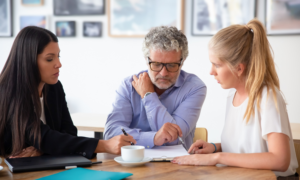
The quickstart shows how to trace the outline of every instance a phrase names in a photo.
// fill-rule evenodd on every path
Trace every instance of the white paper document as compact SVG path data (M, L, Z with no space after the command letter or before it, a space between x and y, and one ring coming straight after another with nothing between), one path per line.
M174 145L172 146L161 146L155 147L151 149L145 149L145 157L149 157L152 158L152 161L170 161L175 157L187 155L189 155L185 148L181 145Z

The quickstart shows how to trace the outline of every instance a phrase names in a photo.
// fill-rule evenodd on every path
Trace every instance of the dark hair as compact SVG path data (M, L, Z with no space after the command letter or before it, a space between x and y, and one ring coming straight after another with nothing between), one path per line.
M33 26L28 26L21 30L15 39L7 60L0 75L0 154L4 156L8 155L7 149L12 148L12 155L19 153L25 146L26 137L32 139L40 145L40 124L41 106L39 98L38 89L41 79L39 69L37 63L37 55L43 52L44 48L51 42L58 42L57 37L51 32L45 29ZM11 127L12 137L12 147L5 147L4 140L4 132L7 127Z

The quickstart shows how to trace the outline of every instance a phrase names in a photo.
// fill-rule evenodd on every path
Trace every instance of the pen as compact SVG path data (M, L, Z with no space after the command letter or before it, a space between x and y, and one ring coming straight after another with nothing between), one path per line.
M180 142L181 142L185 149L187 149L185 145L185 143L181 137L179 135L178 138Z
M124 129L122 127L121 129L122 131L125 136L129 136L128 135ZM131 141L131 145L134 145L133 141L132 143Z

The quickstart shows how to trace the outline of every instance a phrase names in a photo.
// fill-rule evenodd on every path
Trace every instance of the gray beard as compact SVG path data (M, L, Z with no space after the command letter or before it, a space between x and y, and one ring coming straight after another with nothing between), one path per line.
M160 87L155 81L155 79L158 79L156 77L152 78L151 76L150 78L152 83L159 89L165 90L168 89L174 85L176 81L174 82L172 82L170 81L170 85L166 87ZM159 77L160 78L170 80L170 79L169 78ZM177 81L178 76L176 79Z

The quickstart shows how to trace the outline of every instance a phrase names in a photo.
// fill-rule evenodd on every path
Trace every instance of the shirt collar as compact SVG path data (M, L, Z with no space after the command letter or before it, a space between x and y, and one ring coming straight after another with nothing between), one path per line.
M180 70L180 73L177 79L175 85L174 83L174 87L179 87L183 85L184 81L184 71L182 70Z

